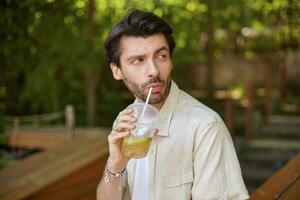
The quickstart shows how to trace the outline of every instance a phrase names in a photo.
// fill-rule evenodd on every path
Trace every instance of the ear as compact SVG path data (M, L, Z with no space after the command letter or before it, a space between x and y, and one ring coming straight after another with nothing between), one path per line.
M114 63L110 63L110 67L112 71L113 75L113 77L117 80L122 80L123 78L122 72L120 68L121 67L119 67Z

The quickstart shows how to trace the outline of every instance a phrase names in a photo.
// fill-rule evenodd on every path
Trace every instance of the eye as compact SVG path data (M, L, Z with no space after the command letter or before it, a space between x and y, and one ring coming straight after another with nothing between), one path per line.
M158 56L157 59L161 61L162 61L166 60L167 56L166 54L162 54Z
M143 62L145 60L142 58L137 58L133 60L132 59L131 64L139 64Z

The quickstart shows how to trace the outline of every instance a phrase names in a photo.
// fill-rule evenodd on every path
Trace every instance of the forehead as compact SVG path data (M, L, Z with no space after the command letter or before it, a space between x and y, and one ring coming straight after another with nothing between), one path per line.
M121 57L123 56L127 57L133 54L146 54L153 53L158 49L162 47L167 47L165 48L169 49L168 44L163 34L156 34L143 38L145 37L126 36L122 36L122 37L120 41L121 53Z

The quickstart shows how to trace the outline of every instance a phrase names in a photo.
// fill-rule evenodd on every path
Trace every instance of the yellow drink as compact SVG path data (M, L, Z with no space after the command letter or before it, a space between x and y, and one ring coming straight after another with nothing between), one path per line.
M141 158L146 156L148 152L148 151L152 138L145 136L142 136L138 137L129 137L124 139L123 141L122 150L124 154L128 157L133 158Z

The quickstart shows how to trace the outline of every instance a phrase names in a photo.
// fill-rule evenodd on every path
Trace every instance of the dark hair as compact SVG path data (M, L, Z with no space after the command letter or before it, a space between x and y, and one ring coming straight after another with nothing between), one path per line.
M145 12L137 9L133 9L129 10L127 14L120 22L113 26L105 42L106 55L109 63L116 63L120 68L120 53L121 55L120 46L120 40L122 36L126 36L147 37L158 33L162 33L165 37L168 43L170 53L171 55L175 47L175 43L174 39L172 35L173 32L171 27L163 20L161 18L150 12Z

